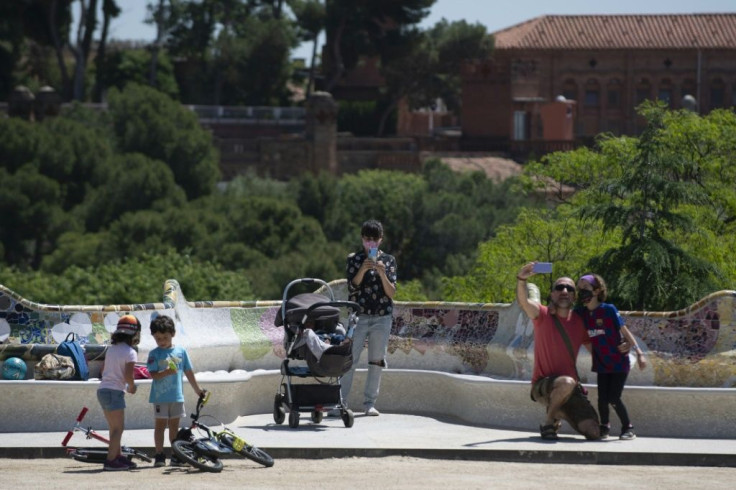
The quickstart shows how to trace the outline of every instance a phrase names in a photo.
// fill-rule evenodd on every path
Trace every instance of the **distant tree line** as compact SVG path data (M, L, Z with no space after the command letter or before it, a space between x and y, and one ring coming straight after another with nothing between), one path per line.
M170 98L149 87L129 84L124 91L111 90L108 112L97 112L77 106L62 116L34 123L12 118L0 119L0 255L2 263L0 282L35 300L47 302L145 302L169 277L179 279L191 299L278 299L286 283L297 277L311 276L331 280L344 277L345 257L360 245L359 228L364 219L377 218L386 225L386 248L398 258L402 282L418 281L411 291L422 297L440 297L443 277L463 274L475 257L477 244L492 237L497 225L511 222L528 199L513 189L511 182L496 184L481 173L455 173L438 161L429 162L420 174L373 170L342 177L304 174L286 183L249 175L236 179L219 190L217 156L208 132L200 128L193 114ZM206 278L195 269L208 271Z
M482 25L442 21L426 31L417 26L429 13L433 0L149 0L147 22L156 27L156 39L145 45L132 45L110 37L124 4L121 0L19 0L0 4L0 99L5 101L16 85L26 85L34 92L47 84L63 95L64 100L101 102L112 88L122 89L129 83L146 84L186 104L271 106L295 105L312 92L319 78L323 89L331 92L339 81L363 59L377 59L385 85L368 104L370 109L344 104L341 130L383 135L400 99L406 98L412 108L425 107L441 96L454 111L459 111L459 64L465 60L487 56L493 44ZM312 58L307 66L292 63L291 54L302 42L313 42ZM324 32L326 43L320 52L318 38Z

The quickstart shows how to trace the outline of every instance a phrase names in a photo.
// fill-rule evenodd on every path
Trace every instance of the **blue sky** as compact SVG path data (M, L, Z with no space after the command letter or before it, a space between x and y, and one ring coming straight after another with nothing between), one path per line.
M538 16L548 14L636 14L659 13L717 13L736 12L736 1L732 0L576 0L517 0L513 1L481 0L437 0L432 8L430 16L422 23L423 27L428 27L445 17L449 21L464 20L470 23L482 23L490 33ZM152 0L121 0L122 15L112 23L110 38L122 39L149 40L154 39L155 31L153 27L143 22L146 12L145 6ZM309 46L303 46L294 53L294 57L309 57L310 50Z

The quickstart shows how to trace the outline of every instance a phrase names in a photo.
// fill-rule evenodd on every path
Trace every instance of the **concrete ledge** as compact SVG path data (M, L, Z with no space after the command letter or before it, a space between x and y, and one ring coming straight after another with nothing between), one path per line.
M529 399L530 382L415 370L386 370L377 407L387 412L446 417L463 423L505 429L535 431L542 419L542 408ZM736 389L698 388L672 388L631 386L625 389L624 398L639 435L653 437L706 438L736 438L736 426L731 421L736 408ZM96 400L97 380L84 381L0 381L0 390L6 415L0 419L0 432L15 432L20 427L37 432L69 430L83 405L91 408L85 422L94 427L103 427L107 424ZM253 372L238 371L197 373L197 378L201 386L218 395L207 411L226 424L241 416L272 413L273 400L282 376L275 370L260 370ZM148 401L151 380L138 381L138 394L126 396L126 429L149 429L153 427L152 409ZM349 407L361 407L366 370L358 368L353 391L348 401ZM190 410L195 395L185 382L185 396ZM588 386L593 404L597 399L596 387ZM618 430L616 417L612 414L613 434ZM565 424L561 433L573 433Z
M531 463L660 466L707 467L736 467L736 454L715 454L666 453L654 452L603 452L587 450L573 451L560 451L552 449L475 449L395 448L271 447L260 446L276 460L285 459L325 459L359 457L364 458L398 456L432 459L478 461L525 462ZM0 459L10 459L63 458L67 457L65 448L59 447L0 447ZM139 445L136 449L153 454L153 447ZM240 456L227 456L223 459L236 458Z

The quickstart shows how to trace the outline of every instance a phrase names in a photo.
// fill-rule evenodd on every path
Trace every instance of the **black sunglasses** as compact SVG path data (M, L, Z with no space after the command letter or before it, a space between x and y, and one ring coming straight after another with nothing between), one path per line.
M555 291L560 291L567 290L568 292L575 293L575 287L570 285L563 284L559 284L553 287Z

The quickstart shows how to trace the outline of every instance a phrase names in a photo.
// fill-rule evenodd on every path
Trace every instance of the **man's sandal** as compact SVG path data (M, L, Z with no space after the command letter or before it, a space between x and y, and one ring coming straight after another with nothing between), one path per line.
M551 425L540 426L540 432L542 440L558 440L559 438L557 434L557 430L554 424L549 424Z

